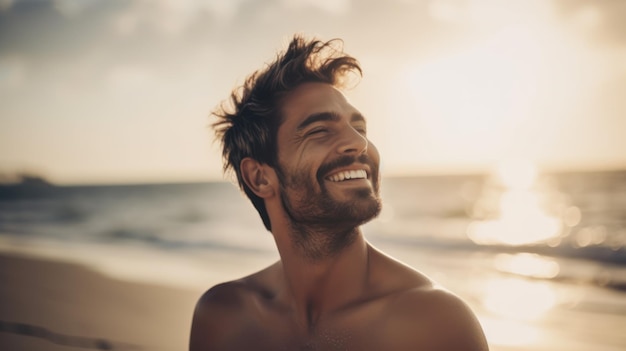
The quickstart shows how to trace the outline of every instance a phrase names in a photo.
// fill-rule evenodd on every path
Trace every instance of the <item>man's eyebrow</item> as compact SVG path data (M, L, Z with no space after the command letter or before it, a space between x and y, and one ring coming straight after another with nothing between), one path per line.
M333 112L319 112L321 113L316 113L309 116L297 126L296 131L300 131L304 129L308 126L314 123L321 121L337 121L341 118L337 113ZM353 113L350 119L351 122L366 122L365 117L359 113Z
M296 131L300 131L312 124L321 121L336 121L340 119L340 117L337 113L331 112L321 112L310 115L305 119L297 126Z

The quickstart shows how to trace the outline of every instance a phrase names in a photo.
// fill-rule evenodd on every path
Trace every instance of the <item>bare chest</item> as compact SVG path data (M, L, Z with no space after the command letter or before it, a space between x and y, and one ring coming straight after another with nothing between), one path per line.
M339 351L356 350L360 351L375 350L381 350L378 344L381 340L373 329L361 326L339 327L341 326L328 326L320 327L319 329L304 333L296 330L291 326L274 326L270 327L247 328L243 330L235 342L238 346L233 349L240 350L297 351Z
M384 326L384 317L372 310L342 315L322 322L308 330L297 325L292 319L287 316L277 314L264 316L247 322L241 327L229 350L305 351L362 351L387 349L385 346L387 338Z

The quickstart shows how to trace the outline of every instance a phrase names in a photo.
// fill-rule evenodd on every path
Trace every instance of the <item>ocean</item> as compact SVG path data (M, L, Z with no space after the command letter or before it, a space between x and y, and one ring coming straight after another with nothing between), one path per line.
M626 220L626 171L582 172L525 175L522 169L512 174L435 176L384 178L382 184L383 211L378 218L362 228L367 239L383 251L421 271L466 300L477 313L494 350L626 350ZM255 210L234 184L226 182L181 184L148 184L93 186L70 186L22 185L0 186L0 251L42 256L86 265L117 278L205 289L220 281L235 279L260 269L278 259L271 234L265 230Z

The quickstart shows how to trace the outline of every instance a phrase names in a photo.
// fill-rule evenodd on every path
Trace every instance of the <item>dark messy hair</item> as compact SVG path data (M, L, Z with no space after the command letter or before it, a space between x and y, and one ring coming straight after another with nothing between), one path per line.
M212 125L222 145L222 154L225 172L232 171L236 174L238 183L259 213L267 230L271 232L271 224L263 199L255 195L244 182L241 174L240 163L244 158L248 157L277 169L277 155L276 135L283 118L280 114L280 99L303 83L312 82L320 82L342 87L346 84L349 73L363 74L357 59L343 53L341 39L335 39L325 42L316 39L308 40L299 35L295 35L286 50L278 54L274 61L247 77L243 85L233 90L229 100L219 106L212 114L219 119Z

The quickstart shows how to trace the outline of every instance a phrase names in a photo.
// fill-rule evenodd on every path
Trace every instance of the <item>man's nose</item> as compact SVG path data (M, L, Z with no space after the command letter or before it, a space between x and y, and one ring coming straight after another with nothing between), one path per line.
M340 154L353 153L358 155L366 152L368 145L368 139L358 130L351 126L346 126L340 135L340 139L339 144L338 151Z

